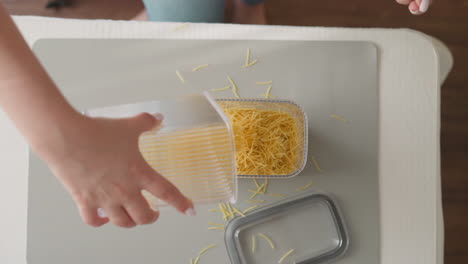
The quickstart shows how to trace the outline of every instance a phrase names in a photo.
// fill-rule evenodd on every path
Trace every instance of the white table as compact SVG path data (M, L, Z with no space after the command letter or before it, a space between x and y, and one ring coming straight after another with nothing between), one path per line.
M139 38L220 39L333 40L361 40L374 42L379 50L380 128L380 161L379 168L381 215L381 264L438 264L443 263L443 227L440 178L440 86L452 66L452 57L443 44L421 33L404 29L356 29L270 26L246 26L222 24L191 24L180 28L179 24L139 22L67 20L32 17L15 17L16 21L30 46L37 40L43 38ZM26 242L26 222L28 158L27 145L6 116L0 113L0 163L3 169L0 184L0 210L2 214L0 222L0 264L25 264Z

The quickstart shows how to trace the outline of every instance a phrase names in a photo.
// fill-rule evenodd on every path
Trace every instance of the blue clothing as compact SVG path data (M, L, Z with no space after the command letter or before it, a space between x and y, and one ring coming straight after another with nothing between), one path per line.
M143 0L147 12L148 20L152 21L173 22L194 22L217 23L224 23L224 16L225 0ZM242 0L248 4L255 5L263 2L266 0Z

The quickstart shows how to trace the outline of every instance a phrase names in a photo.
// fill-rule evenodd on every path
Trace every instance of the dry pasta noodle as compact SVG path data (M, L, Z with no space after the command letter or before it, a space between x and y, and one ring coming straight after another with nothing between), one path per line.
M292 249L287 252L280 258L278 262L279 264L281 263L290 255L296 250L294 249Z
M257 208L259 206L257 205L250 207L246 209L242 212L244 214L252 210Z
M212 244L208 246L201 250L198 254L200 256L202 255L207 251L212 248L217 246L216 244Z
M249 189L248 191L250 192L254 192L253 193L250 198L251 199L255 198L258 194L263 194L264 192L263 193L263 189L265 185L266 184L263 184L255 191Z
M255 235L252 235L252 253L255 253L256 245L256 240Z
M185 83L185 79L184 78L179 71L180 70L176 70L176 74L182 83Z
M333 115L330 115L330 117L346 123L347 121L348 123L348 120L342 117L335 114L331 114Z
M245 62L244 66L248 65L250 61L251 51L249 47L247 50L247 53Z
M248 191L253 193L250 198L251 199L255 198L257 194L265 194L268 182L268 179L265 179L265 181L261 186L256 179L253 179L254 182L257 188L257 190L255 191L249 189Z
M219 209L221 212L224 220L227 220L227 217L228 215L225 209L222 204L223 203L219 203L218 205Z
M217 246L216 244L212 244L202 249L198 254L198 255L193 263L194 264L198 264L199 261L201 256L207 251L212 248ZM191 261L192 264L192 259L190 259Z
M224 227L224 225L211 222L208 222L209 225L217 226L220 227Z
M237 89L233 89L233 92L236 98L240 98L240 97L238 93Z
M265 185L263 189L263 193L266 193L267 191L268 184L269 182L268 178L266 178L264 183Z
M309 188L309 187L313 185L313 183L311 182L303 186L296 189L298 191L303 191Z
M254 193L248 198L250 199L254 199L259 193L257 189L257 191L249 189L247 190L252 193Z
M253 199L257 196L255 195L258 195L258 192L256 192L252 194L251 197L248 198Z
M224 203L220 203L220 205L223 211L223 215L224 213L226 217L229 217L229 211Z
M235 83L231 77L229 76L227 76L227 78L233 89L237 89L237 87Z
M247 64L241 67L245 68L248 68L254 65L258 62L258 59L256 59L254 60L248 64Z
M271 96L272 85L269 85L269 86L265 95L265 98L270 98Z
M260 186L257 180L258 179L253 179L254 182L258 190L259 187L260 189Z
M262 184L261 184L259 188L257 190L258 193L263 194L265 193L265 188L266 184L264 183Z
M223 231L224 229L225 228L217 227L208 227L208 230L218 230Z
M245 214L236 208L234 208L234 212L238 214L243 217L245 217Z
M221 203L221 206L223 209L225 220L229 220L231 216L231 214L228 207L223 203Z
M192 71L194 72L199 70L210 65L206 64L201 64L203 65L199 65L193 68Z
M322 170L314 156L311 157L313 158L311 158L317 171L319 172L323 171Z
M240 97L238 93L238 89L237 86L233 80L230 76L227 76L227 78L229 82L231 87L234 94L237 98L241 98Z
M230 89L231 87L229 84L228 86L220 88L213 89L210 91L222 91Z
M269 237L262 233L259 233L258 235L267 241L272 249L275 249L275 246L273 242Z
M271 80L270 81L256 82L257 85L268 85L273 83Z
M224 110L226 114L230 119L233 127L236 149L236 163L238 174L245 175L286 175L295 171L298 157L298 148L297 125L295 120L289 114L277 111L250 109L252 108L229 108ZM231 85L235 85L232 81Z
M231 217L234 217L235 213L234 215L234 210L231 204L229 203L225 203L228 205L226 205L228 209L229 213Z

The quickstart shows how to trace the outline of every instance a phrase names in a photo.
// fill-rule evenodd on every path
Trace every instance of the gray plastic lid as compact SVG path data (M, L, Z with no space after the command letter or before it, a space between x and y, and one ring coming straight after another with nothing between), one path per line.
M243 217L237 218L231 221L226 228L225 241L228 253L232 264L249 264L278 263L285 254L293 250L291 254L284 258L281 264L308 264L329 263L341 256L346 252L349 243L347 231L339 209L335 201L327 195L315 192L290 198L252 212Z

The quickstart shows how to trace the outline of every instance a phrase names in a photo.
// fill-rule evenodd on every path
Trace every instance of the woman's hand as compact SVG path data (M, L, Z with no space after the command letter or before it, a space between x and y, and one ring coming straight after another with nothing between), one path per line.
M191 201L180 193L175 186L151 168L143 158L138 147L138 139L141 134L159 125L162 119L161 115L141 114L132 118L122 119L89 118L78 114L75 120L68 120L63 134L53 147L48 146L39 150L39 154L45 159L51 169L72 196L78 208L83 221L92 226L101 226L109 221L120 227L133 227L137 225L150 224L157 220L159 213L152 210L140 191L145 190L176 208L179 212L191 215L195 213ZM102 208L108 217L102 218L98 216L98 208Z
M158 120L150 114L142 114L132 118L122 119L96 119L83 116L75 111L60 92L40 64L22 38L11 18L0 3L0 107L9 117L28 142L32 149L44 159L56 176L63 184L72 196L78 207L83 221L93 226L100 226L110 221L116 225L123 227L132 227L136 225L153 223L158 217L158 212L153 211L140 192L145 190L176 208L180 212L190 215L195 215L192 202L181 194L176 187L150 167L139 152L138 141L140 134L156 126L162 117ZM100 207L108 216L104 219L97 215Z
M407 5L410 12L414 15L421 15L427 12L427 11L429 7L432 3L434 1L430 0L395 0L400 4Z

